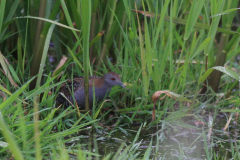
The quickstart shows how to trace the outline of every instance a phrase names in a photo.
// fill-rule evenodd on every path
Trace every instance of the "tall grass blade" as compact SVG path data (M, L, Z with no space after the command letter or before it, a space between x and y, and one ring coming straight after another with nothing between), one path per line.
M185 29L184 40L188 40L191 33L194 27L196 22L197 22L198 16L199 16L202 9L203 5L205 1L206 0L196 1L197 0L193 1L193 3L191 7L188 19L186 25Z
M85 109L88 110L89 110L89 71L90 67L89 54L89 46L90 32L91 14L91 1L82 1L82 19L83 41L83 57L84 75L84 79L85 97Z
M7 99L7 100L0 104L0 110L2 110L12 104L23 91L35 77L32 78L19 89Z
M13 137L11 132L9 130L3 119L3 116L1 112L0 114L0 126L4 137L8 143L9 144L9 148L11 151L13 155L14 159L19 160L23 160L23 157L19 148L16 142Z

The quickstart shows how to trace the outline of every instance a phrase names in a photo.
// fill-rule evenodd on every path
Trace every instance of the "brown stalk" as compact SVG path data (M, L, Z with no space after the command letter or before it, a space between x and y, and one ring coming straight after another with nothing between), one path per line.
M37 74L39 70L41 61L40 61L42 57L43 49L45 38L45 37L40 36L44 26L45 22L41 20L38 20L37 25L37 27L35 37L35 41L33 54L34 54L32 63L30 73L31 77L32 76L38 75ZM46 8L47 0L41 0L40 3L40 5L38 17L40 17L44 18L45 16L45 12ZM37 79L35 78L30 84L30 90L31 90L35 88Z

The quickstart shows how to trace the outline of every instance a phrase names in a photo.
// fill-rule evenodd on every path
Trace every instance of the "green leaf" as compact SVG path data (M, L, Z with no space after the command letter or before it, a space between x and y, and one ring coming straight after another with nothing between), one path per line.
M0 104L0 110L2 110L12 104L18 97L29 84L35 77L32 78L19 89L7 99L7 100Z
M239 75L235 72L227 68L220 66L215 66L217 67L213 67L207 70L201 77L199 81L199 83L202 83L211 73L214 69L224 73L228 75L238 81L240 80Z
M205 39L195 52L192 56L191 59L195 58L198 54L206 48L210 41L212 37L209 37Z
M212 68L211 68L207 70L200 78L198 83L200 84L201 83L209 76L214 69Z
M223 15L228 14L231 12L235 11L240 9L240 8L231 8L233 9L229 9L225 11L219 13L215 15L212 15L210 18Z
M192 3L188 19L186 25L185 29L184 40L188 40L190 35L191 34L194 27L196 23L202 9L203 5L205 1L206 0L199 0L201 1L194 0Z
M220 66L217 66L212 68L215 69L224 73L228 75L238 81L240 80L239 77L239 75L235 72L230 69Z
M81 32L81 30L76 29L72 27L67 26L58 22L44 18L31 16L25 16L23 17L18 17L13 19L17 19L26 18L38 19L43 21L50 22L51 23L65 28L76 31Z

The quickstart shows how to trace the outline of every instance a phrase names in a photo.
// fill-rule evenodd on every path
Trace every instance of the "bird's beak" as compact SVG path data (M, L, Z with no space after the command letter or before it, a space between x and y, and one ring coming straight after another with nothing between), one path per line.
M119 82L118 85L124 88L126 88L122 82Z

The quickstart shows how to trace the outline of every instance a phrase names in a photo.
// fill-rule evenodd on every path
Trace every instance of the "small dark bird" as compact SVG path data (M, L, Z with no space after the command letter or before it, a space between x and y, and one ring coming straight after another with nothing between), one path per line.
M112 87L118 85L124 88L126 88L125 87L121 81L119 75L114 72L110 72L101 77L93 76L89 76L89 107L92 108L93 104L93 83L94 81L95 93L95 102L96 104L100 102L109 95L110 92ZM73 80L69 80L65 83L61 85L59 92L61 92L65 95L65 99L60 93L58 96L56 100L61 104L62 104L66 107L67 107L71 104L67 101L69 100L73 105L75 100L76 101L79 108L81 109L85 109L85 100L84 81L84 77L82 76L80 77L74 78ZM72 94L73 96L74 94L74 100L73 98ZM74 91L73 95L72 91Z

